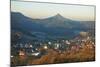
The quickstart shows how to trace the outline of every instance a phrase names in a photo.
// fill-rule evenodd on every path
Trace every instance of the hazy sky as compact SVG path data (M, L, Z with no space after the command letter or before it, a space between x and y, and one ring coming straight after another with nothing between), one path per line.
M95 7L93 6L89 6L75 5L60 4L53 4L47 3L43 3L29 2L14 1L11 1L11 11L16 12L20 12L26 16L33 18L37 18L42 19L40 18L45 18L56 15L58 13L67 18L70 18L71 19L84 21L87 20L88 21L96 19L95 18Z

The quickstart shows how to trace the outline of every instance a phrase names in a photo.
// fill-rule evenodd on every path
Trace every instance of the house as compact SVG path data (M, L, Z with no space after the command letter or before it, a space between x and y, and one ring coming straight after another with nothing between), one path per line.
M19 56L24 56L25 55L25 51L21 50L19 52Z

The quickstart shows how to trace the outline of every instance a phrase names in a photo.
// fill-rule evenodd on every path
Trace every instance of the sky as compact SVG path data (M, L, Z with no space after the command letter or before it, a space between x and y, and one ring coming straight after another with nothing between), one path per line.
M91 6L77 5L62 4L45 3L33 2L29 2L15 1L11 1L11 11L14 12L19 12L26 16L31 17L29 18L41 19L53 16L59 13L61 15L66 18L67 18L75 20L86 21L94 21L95 19L95 6Z

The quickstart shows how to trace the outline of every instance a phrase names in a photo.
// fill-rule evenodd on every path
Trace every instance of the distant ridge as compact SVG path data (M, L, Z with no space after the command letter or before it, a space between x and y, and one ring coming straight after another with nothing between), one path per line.
M86 20L86 22L76 21L72 20L68 18L66 18L59 14L59 13L53 16L43 19L33 19L23 15L24 14L22 14L18 12L11 12L11 27L12 31L21 32L26 36L26 35L28 36L23 39L27 38L26 39L31 37L34 36L38 37L39 35L39 39L47 38L51 38L56 39L54 38L62 37L71 38L79 34L80 31L85 31L93 29L94 31L95 25L94 21L87 22Z

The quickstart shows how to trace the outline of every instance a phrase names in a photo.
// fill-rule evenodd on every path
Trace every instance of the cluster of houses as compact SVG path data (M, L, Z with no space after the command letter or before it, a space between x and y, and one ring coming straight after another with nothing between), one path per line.
M34 44L28 43L23 44L21 43L11 46L15 49L16 48L21 48L17 50L16 50L19 56L28 55L26 56L31 56L40 57L48 52L45 50L52 49L59 50L60 51L64 51L68 50L73 51L78 51L78 50L83 48L84 46L88 46L87 47L92 49L93 48L95 47L95 42L93 41L93 37L88 37L90 36L83 38L77 38L70 40L63 40L57 41L59 40L55 41L49 41L45 43L37 42L32 43ZM14 57L12 54L11 57Z

